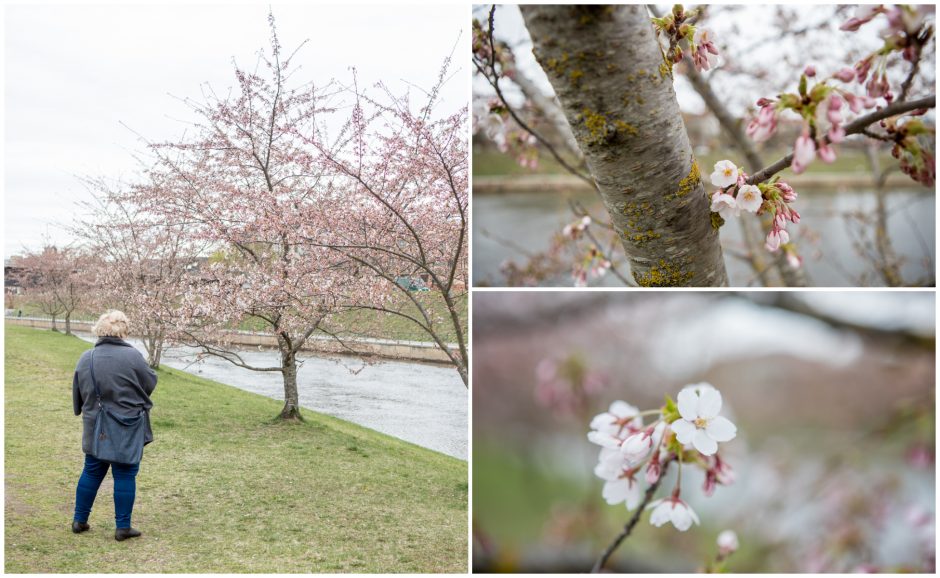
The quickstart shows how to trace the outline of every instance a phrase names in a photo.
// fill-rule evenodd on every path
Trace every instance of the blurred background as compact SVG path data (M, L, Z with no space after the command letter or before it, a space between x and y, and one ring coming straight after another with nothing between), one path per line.
M795 206L803 220L789 231L802 257L809 287L934 285L936 200L933 188L921 185L902 173L890 152L891 144L855 135L840 145L835 163L813 162L804 174L796 175L788 168L779 174L800 194ZM805 66L814 65L821 79L881 48L886 24L878 19L852 33L838 28L856 13L856 5L780 5L707 5L700 24L711 31L720 53L719 66L693 76L682 64L677 65L674 85L689 136L703 175L710 174L716 161L728 158L747 169L744 155L721 127L714 106L722 106L726 115L745 123L756 114L756 100L795 90ZM473 84L473 285L478 286L571 286L571 264L578 251L560 235L564 226L576 220L572 207L607 217L596 193L567 171L509 121L494 128L489 110L495 92L477 71ZM500 83L507 98L527 122L564 152L566 140L552 124L549 112L557 108L549 79L532 55L532 42L517 5L498 5L494 17L494 38L513 54L513 77ZM779 286L782 282L757 275L745 257L749 250L740 221L721 228L721 240L732 287ZM796 114L781 114L778 132L767 142L756 144L756 152L765 167L789 152L802 127ZM935 84L935 44L932 39L923 49L923 64L910 92L916 97L931 93ZM910 64L897 57L888 59L886 71L892 86L898 86L909 71ZM610 274L589 281L591 285L621 286L623 282ZM472 17L486 23L491 5L476 5ZM716 97L710 105L702 98L703 87ZM653 8L661 15L672 7L659 4ZM931 110L925 117L932 126L936 115ZM619 255L619 243L611 243L611 253Z
M736 482L704 497L701 471L685 468L683 494L703 523L682 534L670 526L652 528L647 514L611 559L608 569L627 572L687 572L701 569L717 555L716 535L729 528L739 535L741 549L727 561L731 572L772 572L935 571L935 296L929 292L589 293L557 292L475 292L473 312L473 483L474 571L585 572L630 517L623 505L608 506L601 496L603 482L592 474L599 448L586 440L590 419L620 398L644 410L661 407L666 393L674 398L684 385L708 380L723 393L725 415L739 427L736 439L722 446L722 457L734 467Z

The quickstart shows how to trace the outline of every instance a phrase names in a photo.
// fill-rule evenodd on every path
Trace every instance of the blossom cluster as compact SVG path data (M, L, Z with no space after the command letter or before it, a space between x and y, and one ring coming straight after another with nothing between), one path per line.
M580 254L580 258L575 262L572 272L575 287L585 287L589 278L599 278L605 275L612 265L606 256L594 244L590 244L586 251ZM590 216L586 215L571 223L566 224L562 230L562 236L564 240L576 241L584 236L592 221Z
M768 212L773 215L771 230L767 235L765 246L768 251L776 252L783 248L792 266L801 266L801 261L790 241L786 226L788 222L796 224L800 222L800 214L788 204L797 199L797 194L790 185L776 177L765 183L748 184L748 175L730 160L721 160L714 165L714 169L710 176L711 183L720 188L711 195L711 211L719 215L721 223L733 217L739 216L742 211L760 215Z
M687 11L680 5L675 5L671 12L660 18L653 18L652 22L656 31L665 59L673 64L680 62L688 50L694 66L700 70L708 70L717 65L719 52L708 29L696 26L691 22L699 15L696 10Z
M885 43L881 48L861 59L851 67L843 67L829 76L816 81L818 76L815 66L807 66L800 78L798 92L781 94L775 99L762 98L757 101L758 113L747 125L746 132L756 142L766 141L776 132L779 114L787 110L797 113L803 120L803 128L793 147L791 170L800 175L815 158L830 164L836 159L836 152L832 145L841 143L846 138L844 116L847 108L854 114L879 106L879 100L889 105L895 97L887 78L887 60L892 53L900 52L904 60L915 64L934 29L925 21L932 8L900 6L888 8L880 5L860 6L855 16L841 26L841 30L854 31L880 14L885 15L889 26L881 33ZM909 139L889 132L888 139L895 141L894 156L902 160L902 170L916 180L929 186L933 186L935 169L932 149L926 146L931 139ZM851 90L853 83L863 88L863 94L857 94ZM915 132L922 133L920 124L915 126ZM924 111L913 111L914 116ZM933 129L924 130L932 135Z
M492 99L486 103L477 103L474 107L474 133L482 131L501 153L511 155L521 167L533 170L537 168L539 158L536 138L532 134L518 126L510 117L508 108L497 99Z
M710 384L700 383L687 386L679 393L675 402L667 395L665 406L655 410L643 411L624 401L614 401L607 411L592 418L588 440L602 447L594 473L605 482L601 496L611 505L623 503L629 511L642 505L649 487L657 485L671 463L678 462L679 474L671 496L650 502L646 507L651 510L650 523L657 527L669 523L682 532L699 523L698 515L681 497L682 465L700 467L705 473L704 493L709 496L718 484L727 485L734 481L733 469L718 455L718 444L730 441L736 437L737 429L731 421L720 415L722 400L721 393ZM647 424L644 416L653 416L653 421Z

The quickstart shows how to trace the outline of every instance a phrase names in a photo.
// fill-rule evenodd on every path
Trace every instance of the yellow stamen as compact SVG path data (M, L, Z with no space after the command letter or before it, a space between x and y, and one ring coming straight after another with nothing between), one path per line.
M708 423L706 419L702 418L697 418L694 422L695 426L698 428L704 428L706 427Z

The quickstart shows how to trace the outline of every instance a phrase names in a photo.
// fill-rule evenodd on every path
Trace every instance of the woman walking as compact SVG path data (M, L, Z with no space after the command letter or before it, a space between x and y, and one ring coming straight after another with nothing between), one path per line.
M119 541L138 536L142 533L131 527L131 517L136 491L136 477L143 446L153 440L148 411L153 407L150 397L157 384L157 376L137 350L123 339L128 335L129 321L121 311L109 311L101 316L92 329L99 338L94 348L84 353L77 364L73 380L73 402L75 415L84 415L82 446L85 457L84 469L78 481L72 531L78 534L89 529L88 519L99 488L110 467L114 481L115 539Z

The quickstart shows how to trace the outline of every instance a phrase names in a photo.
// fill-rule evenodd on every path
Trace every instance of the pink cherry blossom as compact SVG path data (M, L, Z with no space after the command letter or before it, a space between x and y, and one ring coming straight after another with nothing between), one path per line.
M816 143L811 139L806 131L804 132L796 141L794 146L793 159L791 165L792 170L797 174L804 172L809 163L815 158L816 150Z

